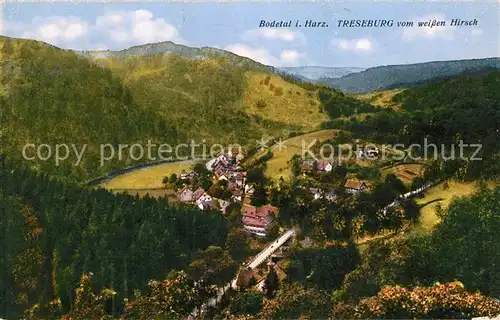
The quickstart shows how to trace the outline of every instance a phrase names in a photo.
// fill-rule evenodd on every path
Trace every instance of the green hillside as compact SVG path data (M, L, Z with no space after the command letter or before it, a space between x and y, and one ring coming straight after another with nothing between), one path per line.
M61 319L42 313L48 311L38 307L59 299L61 308L66 312L74 306L72 302L82 273L90 271L96 273L95 286L113 288L117 296L112 309L123 308L124 298L133 298L135 290L145 290L151 279L162 279L172 270L186 269L190 262L195 259L195 253L212 245L223 246L228 231L226 220L219 213L202 211L188 206L174 207L164 198L158 200L150 198L140 199L125 195L114 195L103 189L90 189L56 181L11 162L0 154L0 238L2 242L0 249L0 317L11 319ZM27 317L23 312L35 305L34 310L43 314L36 317ZM74 317L74 319L98 319L92 316Z
M198 143L237 143L247 146L253 145L262 135L281 136L293 131L312 131L328 118L321 110L317 94L285 81L274 75L264 66L245 58L220 50L206 48L198 49L162 43L165 47L188 48L180 52L134 55L84 54L60 49L40 42L1 37L1 69L0 101L2 110L1 124L3 129L1 149L17 159L22 159L21 152L26 143L55 145L60 144L75 144L81 149L83 145L88 144L81 166L73 167L76 157L71 157L57 166L51 161L29 162L37 168L82 180L101 175L115 168L121 168L142 160L132 161L125 151L121 160L108 161L101 167L99 162L100 144L129 144L139 143L146 146L148 140L155 144L166 143L173 145L193 139ZM185 51L202 50L204 57L185 55Z
M135 102L130 92L110 70L101 68L70 51L63 50L31 40L17 40L0 37L1 53L0 120L2 131L0 150L6 152L16 159L22 159L21 150L26 143L55 145L60 144L77 144L81 149L84 144L89 145L81 165L77 167L71 166L76 158L69 158L57 167L53 161L35 162L38 168L81 179L99 175L115 167L124 166L131 163L129 159L116 160L101 168L99 164L100 144L133 143L137 142L146 143L148 139L173 143L186 139L154 109L146 109Z
M472 178L482 177L488 179L500 176L498 156L499 145L498 138L500 127L500 71L492 72L481 72L406 89L392 96L392 104L398 105L397 111L391 108L380 110L365 121L361 122L350 119L335 119L325 123L324 128L342 129L353 132L354 136L368 139L376 142L393 144L400 143L407 145L414 143L424 145L424 139L439 146L439 154L444 147L445 156L449 156L454 145L457 159L460 154L459 144L461 140L466 144L481 144L481 148L474 158L482 158L482 161L465 161L463 170L458 170L461 178ZM471 157L477 148L464 148L464 155ZM449 161L450 167L455 162ZM456 169L461 166L455 163Z
M158 55L135 56L122 59L109 58L96 60L99 65L109 68L122 79L126 87L130 89L135 100L141 105L160 113L168 122L173 124L190 139L194 139L200 142L203 138L209 143L237 143L245 145L261 138L262 134L281 135L287 130L311 130L318 126L325 117L315 108L308 103L286 103L285 96L271 95L266 99L254 94L248 98L247 93L252 91L260 83L252 83L246 76L250 73L260 73L247 68L234 67L231 61L223 57L202 60L186 58L175 54L156 54ZM317 116L313 123L307 122L302 118L298 121L288 121L279 117L267 117L264 112L248 112L249 108L256 105L261 100L268 104L276 104L275 113L284 114L284 108L289 109L291 105L296 111L301 110L313 109Z
M456 142L459 138L471 143L483 143L497 135L500 127L500 71L494 72L480 72L476 74L464 76L408 89L394 96L393 101L401 104L403 109L413 116L415 125L411 127L414 138L426 136L435 141L446 143ZM423 117L420 122L416 121L418 117Z
M360 93L366 93L377 90L405 88L427 82L450 77L455 77L465 72L472 72L487 69L500 69L500 58L488 58L484 59L478 59L447 61L435 61L422 63L401 65L380 66L367 69L363 71L349 74L340 78L333 79L329 78L318 79L318 81L347 92Z

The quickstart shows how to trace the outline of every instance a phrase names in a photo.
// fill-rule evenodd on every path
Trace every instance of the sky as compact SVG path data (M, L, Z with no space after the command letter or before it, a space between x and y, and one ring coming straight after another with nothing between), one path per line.
M37 39L65 49L90 50L122 50L134 45L166 41L195 47L208 46L228 50L266 64L279 67L312 65L339 67L359 67L364 68L381 65L416 63L428 61L496 57L500 56L500 0L494 2L351 2L279 3L247 2L225 3L188 2L82 3L75 2L57 3L3 3L0 19L0 34L12 37ZM364 19L382 19L394 21L394 26L377 28L338 27L339 20L360 20ZM445 27L396 27L397 21L427 21L433 19L446 21ZM260 21L293 21L293 26L288 28L259 28ZM297 28L294 23L298 20L303 26L306 20L321 21L326 23L329 27L315 28ZM449 27L451 19L478 20L477 26Z

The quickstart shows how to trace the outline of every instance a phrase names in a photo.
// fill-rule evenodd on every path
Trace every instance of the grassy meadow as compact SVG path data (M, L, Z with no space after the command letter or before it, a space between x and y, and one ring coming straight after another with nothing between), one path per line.
M247 87L243 95L242 102L244 109L248 114L255 115L268 120L301 127L303 131L310 131L316 129L320 123L328 119L327 115L320 111L320 103L315 92L308 91L300 87L290 83L277 76L254 72L246 73Z
M398 94L405 90L403 89L394 89L390 90L377 91L363 94L354 95L356 98L381 108L391 108L396 110L399 109L401 104L393 101L393 97Z
M189 171L192 165L192 162L178 162L174 163L170 163L158 165L152 167L136 170L116 177L100 185L104 188L112 190L116 189L121 190L128 189L126 190L139 189L153 189L164 188L162 181L165 176L169 176L174 173L178 175L184 170Z
M265 163L267 164L265 171L266 176L275 179L279 179L281 176L286 182L290 180L291 171L289 162L294 154L301 154L303 145L304 143L306 149L314 140L323 141L333 137L338 130L332 130L322 130L298 136L288 139L283 142L285 147L280 150L279 145L274 145L270 148L273 153L273 157ZM251 162L265 154L268 150L257 154L247 161Z
M417 204L421 206L421 213L418 228L424 231L430 231L440 220L436 213L439 204L445 210L455 198L472 195L474 193L479 190L477 182L461 182L453 180L441 183L427 190L422 198L417 198L416 200ZM489 186L493 186L492 182Z

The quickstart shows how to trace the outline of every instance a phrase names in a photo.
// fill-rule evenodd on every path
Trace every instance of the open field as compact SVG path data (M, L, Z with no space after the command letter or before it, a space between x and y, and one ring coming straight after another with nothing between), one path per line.
M354 95L355 97L366 102L378 107L385 108L391 108L396 110L401 106L393 102L392 99L395 95L403 91L405 89L393 89L391 90L377 91L365 94Z
M328 119L327 115L320 111L320 103L315 92L310 92L300 87L290 83L277 76L254 72L249 72L246 74L247 82L247 88L244 93L242 101L245 110L248 114L257 115L265 119L282 123L301 126L303 131L310 131L316 129L324 121Z
M276 179L283 177L284 181L289 181L291 175L289 162L294 154L301 154L303 144L305 145L304 150L315 140L323 141L333 137L338 130L322 130L298 136L285 140L284 143L285 148L280 149L278 145L271 146L271 149L273 153L273 157L267 162L267 166L265 172L266 176ZM265 151L256 155L252 158L257 159L268 151Z
M177 162L173 163L168 163L159 165L130 172L116 177L102 184L101 187L108 189L154 189L163 188L163 184L162 181L165 176L169 176L173 173L180 174L184 170L189 170L192 164L191 162Z
M378 239L399 239L415 233L426 233L431 231L440 221L436 213L438 204L440 204L445 211L454 199L471 195L479 190L479 186L477 182L460 182L452 180L453 181L447 181L449 188L443 188L444 182L437 185L429 189L424 193L422 198L415 198L417 204L421 206L421 214L418 222L410 227L409 232L383 232L380 234L369 236L365 236L357 240L356 242L362 252L367 248L367 244ZM486 184L491 188L500 185L500 181L491 181Z
M455 198L472 195L474 192L478 191L478 182L460 182L451 180L447 182L449 188L443 188L445 182L428 189L424 194L424 198L417 198L416 201L421 206L421 214L419 224L420 228L424 231L430 230L440 221L436 213L438 204L440 204L443 209L446 209ZM488 182L488 186L492 188L500 183L498 182Z

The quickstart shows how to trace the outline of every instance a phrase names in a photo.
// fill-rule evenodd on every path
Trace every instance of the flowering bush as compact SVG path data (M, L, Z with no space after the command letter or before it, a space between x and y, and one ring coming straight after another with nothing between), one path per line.
M417 287L411 290L397 286L384 287L376 296L361 300L357 305L351 305L341 302L334 305L331 314L333 318L408 318L429 318L436 319L453 318L460 319L484 316L494 317L500 314L500 302L477 293L467 292L461 282L456 281L451 283L439 284L439 283L432 287Z

